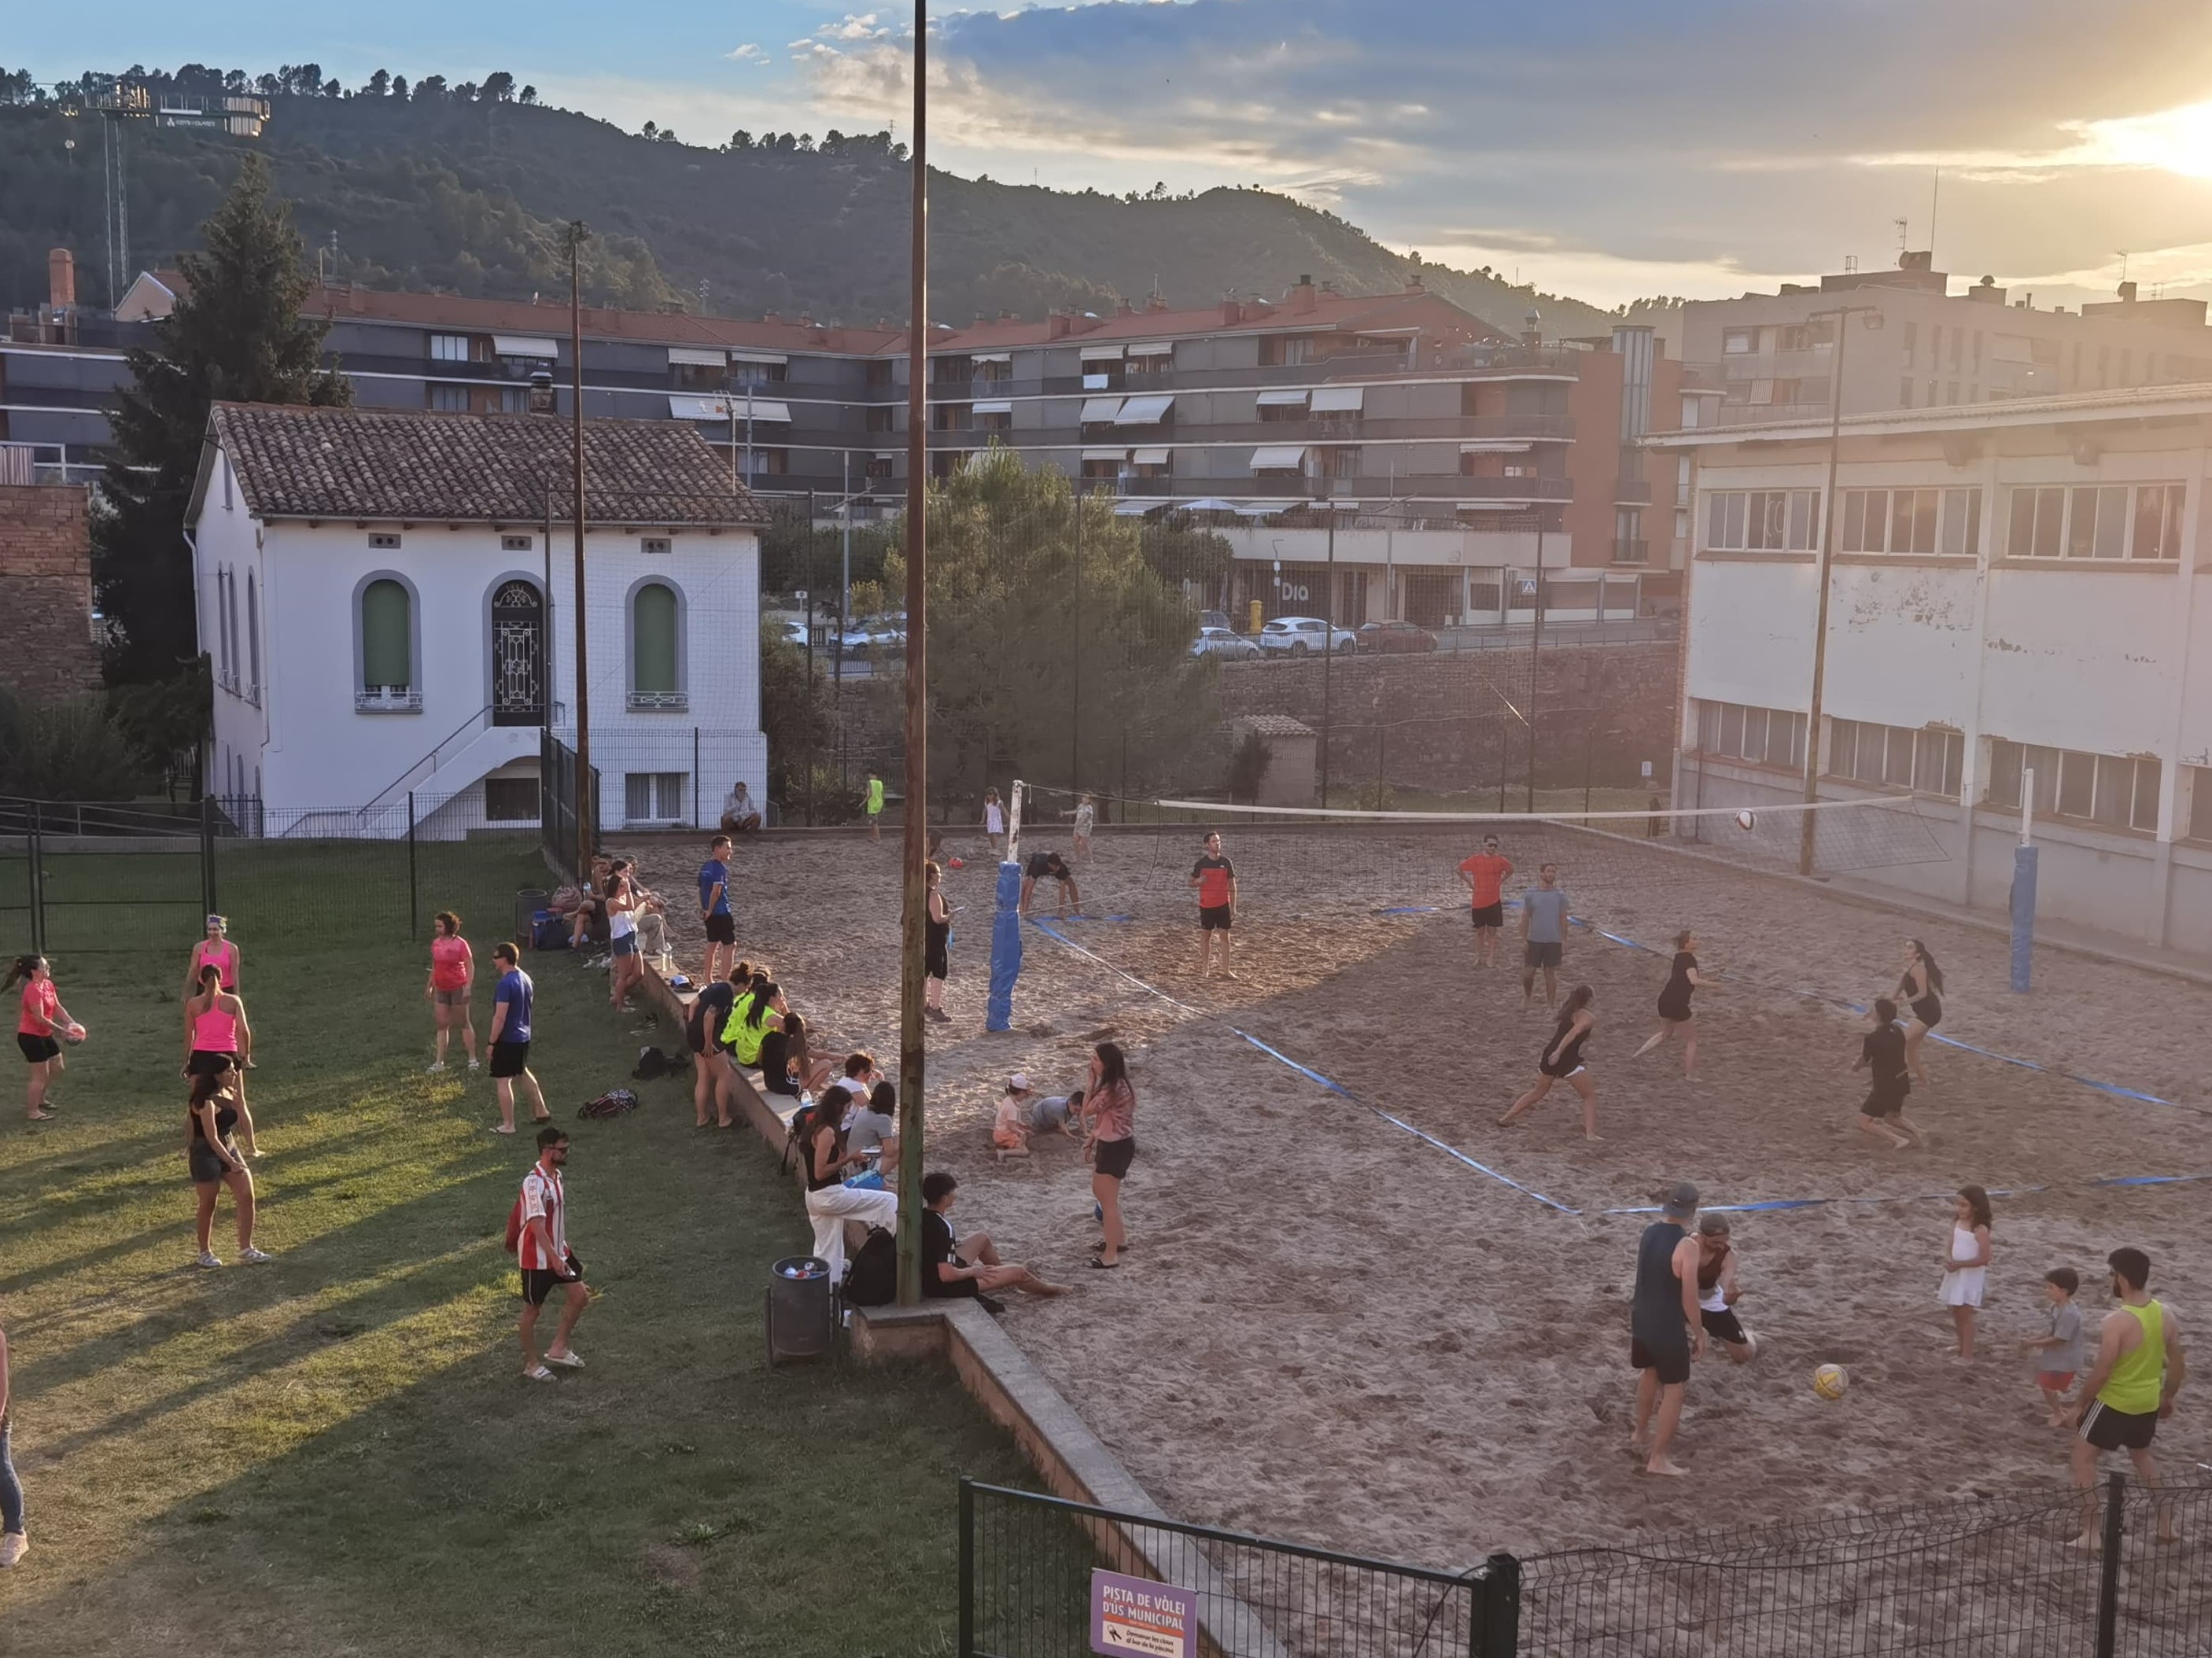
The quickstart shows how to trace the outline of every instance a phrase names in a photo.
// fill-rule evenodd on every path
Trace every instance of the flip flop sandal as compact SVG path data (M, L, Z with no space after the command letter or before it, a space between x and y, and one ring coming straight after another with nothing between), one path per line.
M1106 1262L1100 1255L1094 1255L1090 1259L1089 1265L1092 1269L1109 1270L1117 1270L1121 1264L1119 1260L1111 1263Z

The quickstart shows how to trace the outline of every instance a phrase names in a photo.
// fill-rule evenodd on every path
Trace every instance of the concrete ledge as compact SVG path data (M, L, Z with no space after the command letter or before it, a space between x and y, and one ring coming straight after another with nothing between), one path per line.
M889 1307L851 1309L848 1333L854 1357L869 1363L945 1359L948 1354L947 1327L942 1303L915 1308Z

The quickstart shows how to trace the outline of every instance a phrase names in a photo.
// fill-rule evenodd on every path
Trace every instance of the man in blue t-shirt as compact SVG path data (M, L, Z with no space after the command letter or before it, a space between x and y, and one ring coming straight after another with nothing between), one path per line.
M729 968L735 966L734 919L728 900L729 870L727 861L733 844L729 835L717 835L710 844L709 857L698 872L700 911L707 940L707 952L702 982L710 986L719 981Z
M502 1121L493 1132L511 1136L515 1131L514 1088L518 1078L533 1107L533 1121L542 1123L551 1120L537 1079L526 1066L532 1035L533 983L520 968L517 947L504 942L493 951L499 974L489 1035L491 1054L489 1068Z
M1563 960L1569 912L1569 899L1558 884L1558 867L1548 861L1540 866L1538 884L1525 890L1522 898L1522 932L1524 943L1524 1003L1530 999L1538 970L1543 974L1547 1005L1557 1002L1557 975Z

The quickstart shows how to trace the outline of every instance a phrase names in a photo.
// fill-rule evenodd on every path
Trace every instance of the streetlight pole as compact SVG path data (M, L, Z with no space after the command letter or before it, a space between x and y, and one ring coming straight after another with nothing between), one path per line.
M1081 641L1084 492L1079 462L1079 473L1073 483L1073 602L1072 614L1070 770L1068 788L1073 792L1080 789Z
M907 665L904 692L904 800L902 811L902 891L901 957L897 1296L900 1305L916 1306L921 1298L921 1185L924 1170L924 993L927 908L924 872L927 838L927 544L925 515L927 477L926 384L927 334L927 0L914 0L913 109L905 555L907 565Z
M1537 740L1538 694L1538 670L1540 640L1544 619L1544 539L1546 526L1544 511L1540 505L1534 511L1536 534L1534 587L1530 661L1531 675L1527 715L1527 770L1525 811L1534 813Z
M1832 560L1839 458L1841 404L1849 318L1856 313L1868 317L1867 327L1880 327L1880 307L1872 306L1844 306L1808 313L1808 322L1832 316L1835 323L1834 351L1831 367L1831 422L1821 532L1816 556L1816 599L1813 663L1804 755L1803 802L1807 809L1801 817L1798 873L1809 877L1814 872L1816 847L1816 818L1811 808L1818 799L1819 764L1825 690L1826 653L1831 600Z
M1320 790L1323 811L1328 809L1330 799L1329 741L1333 720L1332 685L1333 659L1335 653L1334 622L1336 522L1332 479L1325 478L1323 504L1328 514L1327 531L1326 574L1323 601L1324 641L1322 727L1319 748Z
M576 877L584 879L593 845L597 802L592 785L587 660L587 607L586 597L586 519L583 392L581 351L580 249L588 234L585 222L578 219L568 225L566 233L571 276L572 447L574 540L574 684L577 713L575 758Z

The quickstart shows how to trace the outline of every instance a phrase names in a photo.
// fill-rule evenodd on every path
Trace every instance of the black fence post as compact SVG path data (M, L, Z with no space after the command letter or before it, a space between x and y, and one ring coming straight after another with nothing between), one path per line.
M958 1487L957 1618L957 1658L974 1658L975 1649L973 1532L975 1512L973 1484L969 1477L961 1476Z
M701 814L700 768L702 750L700 728L695 726L693 732L692 778L693 781L693 823L695 828L703 828L705 824Z
M410 939L419 937L416 818L416 793L410 789L407 794L407 862Z
M204 793L200 801L200 842L204 911L206 914L219 914L219 893L215 859L214 799Z
M1470 1609L1468 1658L1514 1658L1518 1648L1518 1629L1522 1570L1517 1558L1505 1552L1489 1557L1477 1581L1477 1596Z
M42 850L42 814L38 801L30 802L29 831L27 841L29 918L33 953L45 955L46 947L44 924L44 876Z
M2101 1570L2099 1595L2096 1649L2097 1658L2115 1658L2121 1553L2124 1532L2124 1517L2127 1476L2118 1471L2107 1474L2106 1484L2106 1506L2103 1518Z

